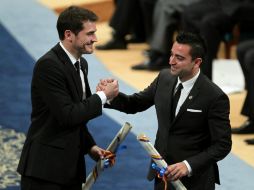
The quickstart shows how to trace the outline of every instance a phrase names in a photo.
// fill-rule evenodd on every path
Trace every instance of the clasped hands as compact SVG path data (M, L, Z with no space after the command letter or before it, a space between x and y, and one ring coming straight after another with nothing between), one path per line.
M110 78L108 79L101 79L96 88L96 92L101 91L103 91L105 94L107 98L107 100L111 100L117 96L119 92L119 88L118 81L114 79Z

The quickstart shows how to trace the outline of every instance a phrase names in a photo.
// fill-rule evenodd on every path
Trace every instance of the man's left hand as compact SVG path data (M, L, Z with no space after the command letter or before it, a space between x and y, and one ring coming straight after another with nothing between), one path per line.
M165 177L168 179L166 180L174 181L179 179L183 177L188 175L189 172L187 167L184 162L180 162L172 165L170 165L166 168Z
M94 145L90 150L90 155L94 160L98 161L100 159L108 159L110 164L108 165L113 166L115 162L115 157L117 156L109 151L105 150L101 148L96 145Z

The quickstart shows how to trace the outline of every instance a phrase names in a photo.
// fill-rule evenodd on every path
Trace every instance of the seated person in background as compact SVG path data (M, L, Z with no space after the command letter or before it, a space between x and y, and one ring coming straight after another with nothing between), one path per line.
M206 41L206 44L208 49L208 53L205 59L206 64L202 64L201 68L204 74L208 75L208 78L212 79L212 63L214 58L216 58L220 43L224 38L225 34L232 31L236 23L236 21L234 17L242 3L250 0L205 0L195 3L194 5L185 9L183 13L183 29L189 31L195 32L199 32L201 36L203 36Z
M200 0L180 0L176 1L164 0L158 0L155 6L153 17L153 24L152 29L153 27L151 38L149 42L150 48L148 56L148 60L143 63L136 65L131 68L134 70L160 70L164 68L169 67L168 63L170 48L173 43L173 38L174 32L178 30L182 12L185 6L189 5Z
M239 60L244 76L245 77L247 94L245 99L241 113L243 115L247 116L248 118L246 122L241 126L238 128L232 128L232 133L235 134L254 134L254 83L254 39L250 41L247 41L243 42L237 46L237 56ZM249 144L254 144L254 139L248 139L245 141Z
M250 0L250 1L242 3L236 15L236 19L237 19L240 31L240 43L237 48L237 57L239 61L244 75L245 81L245 86L247 93L243 106L241 113L247 117L247 121L242 125L238 128L233 128L232 131L233 134L254 134L254 77L254 2ZM248 139L245 141L249 144L254 144L254 139Z
M152 16L154 7L157 0L117 0L115 10L109 24L113 29L112 38L107 42L105 44L96 46L96 49L101 50L123 49L127 49L127 43L130 42L144 42L149 36L150 29L152 20ZM131 39L127 40L126 38L128 34L131 34Z

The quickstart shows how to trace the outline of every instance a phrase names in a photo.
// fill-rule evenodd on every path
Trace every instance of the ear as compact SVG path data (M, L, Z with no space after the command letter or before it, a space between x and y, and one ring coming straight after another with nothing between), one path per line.
M200 67L202 63L202 58L196 58L194 61L194 67Z
M72 41L72 39L73 33L69 30L65 30L64 35L66 40L71 41Z

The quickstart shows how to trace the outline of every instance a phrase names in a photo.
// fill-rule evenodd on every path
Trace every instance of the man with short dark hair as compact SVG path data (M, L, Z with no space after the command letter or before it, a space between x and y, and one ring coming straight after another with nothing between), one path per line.
M57 22L57 26L60 42L39 59L35 65L33 75L31 87L32 108L31 123L23 149L18 167L18 171L21 175L21 190L81 190L86 178L84 155L88 153L96 160L105 156L108 152L97 146L92 136L89 132L86 125L88 121L102 114L102 107L106 101L115 97L118 93L118 86L117 81L114 81L103 90L92 95L87 78L88 70L88 64L81 54L91 54L93 51L93 43L97 41L95 33L97 16L92 11L73 6L63 11L59 16Z
M225 157L231 151L231 131L229 117L229 100L227 95L215 84L204 75L200 70L200 66L203 62L206 51L203 39L198 35L183 32L178 35L171 49L171 53L169 61L170 69L165 69L161 71L157 77L147 88L140 92L129 95L120 92L106 107L128 113L135 113L144 111L154 105L156 110L158 122L158 129L155 142L155 147L168 164L165 174L168 180L181 180L188 190L215 190L215 183L220 184L217 162ZM156 176L156 172L150 168L148 179L150 180L155 179L154 190L164 190L164 181ZM96 90L102 90L113 81L109 79L104 79L98 85ZM175 189L169 185L167 189Z

